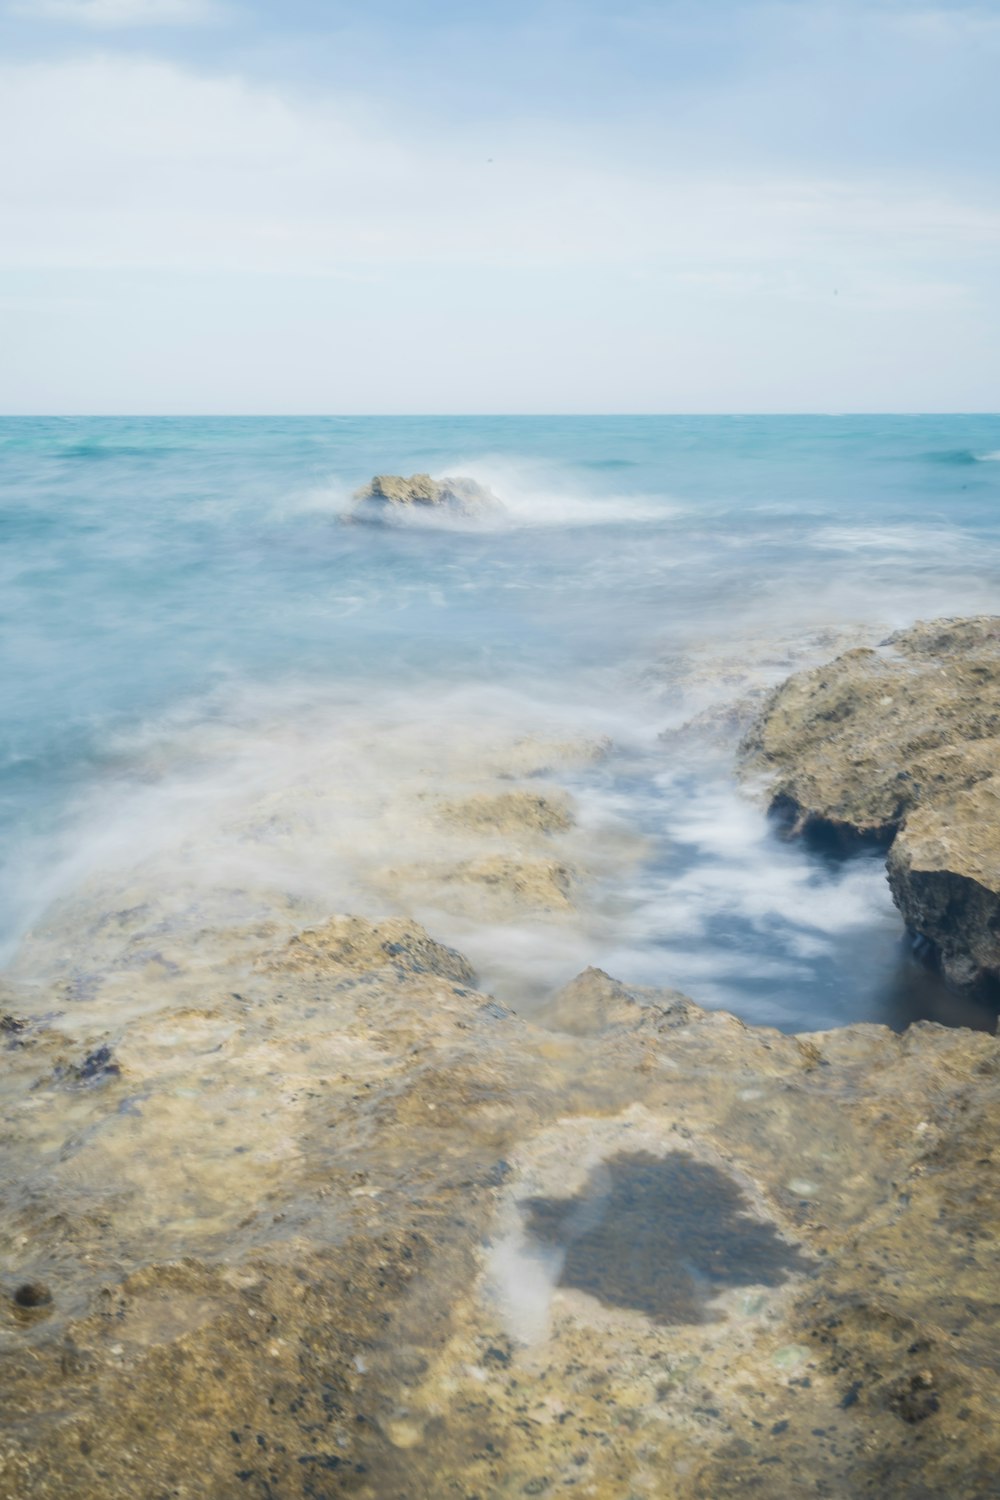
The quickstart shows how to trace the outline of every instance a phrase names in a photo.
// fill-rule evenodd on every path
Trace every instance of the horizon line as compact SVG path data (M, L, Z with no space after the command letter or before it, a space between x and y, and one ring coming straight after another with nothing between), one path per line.
M273 410L219 411L141 410L0 412L0 421L116 419L209 420L267 419L314 420L465 420L502 419L532 420L612 418L652 419L688 419L705 418L756 419L769 418L800 419L963 417L990 417L1000 419L1000 409L986 408L886 410L702 410L625 411L605 410L528 412L500 410L440 412L408 411L279 411Z

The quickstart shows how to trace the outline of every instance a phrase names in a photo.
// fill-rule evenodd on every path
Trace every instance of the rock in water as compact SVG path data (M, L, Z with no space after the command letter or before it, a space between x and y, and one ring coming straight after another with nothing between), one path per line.
M421 514L443 513L470 519L479 519L495 516L503 511L501 503L489 489L468 477L447 477L437 480L426 474L415 474L408 478L392 475L378 475L354 494L355 508L349 519L358 521L379 522L411 518Z
M911 930L932 942L948 978L963 986L1000 973L1000 617L937 620L894 634L877 650L852 650L824 667L794 675L771 695L743 744L744 769L770 775L771 808L785 816L794 832L819 831L842 839L875 838L888 845L887 867L894 900Z

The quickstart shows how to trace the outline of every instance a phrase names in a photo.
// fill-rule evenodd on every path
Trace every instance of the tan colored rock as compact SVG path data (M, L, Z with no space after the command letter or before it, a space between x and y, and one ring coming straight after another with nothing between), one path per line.
M484 793L444 804L441 809L441 815L445 822L471 831L510 835L529 833L548 834L567 831L574 823L568 798L557 794L515 790L496 794Z
M420 512L440 511L467 518L483 518L501 513L503 508L495 495L477 481L468 477L446 477L437 481L427 474L415 474L408 478L392 475L378 475L354 494L355 507L350 519L374 521Z
M998 1194L990 1166L1000 1094L1000 1043L983 1034L919 1025L901 1037L872 1025L795 1038L702 1010L675 992L630 986L590 969L553 995L534 1024L474 987L471 965L407 917L332 916L279 888L171 888L169 863L93 888L40 929L3 993L0 1074L0 1499L375 1500L586 1495L595 1500L815 1495L978 1500L995 1488ZM394 859L410 861L420 839L440 840L409 873L413 892L528 927L546 902L554 930L573 892L571 864L535 856L564 852L574 833L525 827L499 844L491 825L441 827L441 790L419 783L415 836ZM580 750L526 739L515 763L498 754L494 769L519 778ZM500 798L514 788L480 778L459 758L454 783ZM87 1064L107 1046L118 1070ZM386 827L409 826L394 803Z
M690 1002L679 992L660 991L624 985L599 969L592 967L584 971L550 998L537 1016L539 1023L546 1027L580 1037L596 1037L617 1029L634 1027L641 1022L643 1007L647 1006L685 1018L689 1012Z
M273 967L307 972L343 969L359 974L376 973L389 969L403 970L409 974L434 974L460 984L474 983L474 973L463 955L434 941L418 923L404 918L389 918L377 923L355 916L337 916L317 928L307 930L293 937L279 957L271 961Z
M973 984L983 976L1000 973L1000 775L993 775L948 795L922 804L909 813L886 858L892 895L911 929L933 940L946 972L955 983Z
M808 668L851 646L869 645L883 633L867 627L826 628L803 635L800 630L788 636L740 636L737 650L728 636L724 644L712 640L663 660L644 673L644 681L664 695L675 722L659 736L665 742L680 746L687 742L704 754L705 742L719 742L727 746L737 743L752 727L767 696L792 673Z
M561 740L551 740L530 736L520 738L505 749L502 763L497 763L498 773L508 776L540 776L559 770L597 765L606 760L612 748L612 740L603 736L591 739L581 738Z
M509 902L516 907L538 908L544 910L562 910L570 908L573 874L566 865L554 860L518 860L498 856L470 861L456 867L452 878L459 883L482 889L500 902Z
M997 816L1000 763L1000 617L928 622L891 636L882 649L849 651L827 666L793 676L772 694L744 743L744 770L767 778L771 803L795 832L826 831L843 838L871 837L892 845L887 863L894 897L909 927L934 945L950 978L962 984L1000 973L1000 820Z
M29 1048L14 1051L5 1096L0 1328L0 1495L5 1500L122 1500L177 1492L196 1500L438 1497L585 1493L600 1500L651 1493L686 1500L753 1494L776 1500L797 1494L980 1497L995 1483L995 1249L1000 1229L995 1177L985 1170L1000 1096L1000 1043L982 1034L919 1025L902 1037L865 1025L799 1040L707 1012L669 992L634 991L593 970L566 987L543 1031L422 964L382 963L387 940L424 952L419 931L338 918L232 982L202 1013L159 1011L122 1029L123 1077L90 1094L40 1086ZM43 1286L52 1300L19 1305L20 1286Z
M498 855L449 863L417 864L383 871L378 881L383 890L397 900L401 898L477 921L505 921L540 913L560 914L572 912L575 871L568 865L555 859L535 859Z

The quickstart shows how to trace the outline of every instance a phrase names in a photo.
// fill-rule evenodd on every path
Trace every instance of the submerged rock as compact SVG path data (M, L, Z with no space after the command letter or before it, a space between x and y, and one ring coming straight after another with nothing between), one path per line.
M448 823L477 832L502 835L545 834L564 832L573 825L573 814L567 799L557 794L519 790L497 793L482 793L444 804L441 809L442 818Z
M885 844L891 892L909 928L933 946L949 979L962 985L1000 974L1000 617L927 622L890 636L882 648L849 651L826 666L793 676L771 695L743 744L744 769L768 775L771 804L795 833L813 833L847 843L863 838Z
M379 522L421 514L442 513L464 518L479 519L497 516L503 509L501 503L489 489L473 479L465 476L447 477L437 480L426 474L416 474L407 478L393 475L378 475L354 494L355 507L349 518L358 521Z
M573 894L578 878L575 868L556 859L536 859L497 855L452 863L418 864L385 870L379 875L383 890L393 899L421 900L447 912L478 920L501 922L532 914L568 914L574 910Z

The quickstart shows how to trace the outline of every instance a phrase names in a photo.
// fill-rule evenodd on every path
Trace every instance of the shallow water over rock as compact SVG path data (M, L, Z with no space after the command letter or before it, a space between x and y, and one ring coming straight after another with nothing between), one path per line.
M569 1199L534 1198L525 1201L529 1234L544 1242L563 1248L564 1258L558 1285L582 1290L607 1305L638 1309L659 1324L706 1322L718 1316L710 1307L711 1299L728 1287L780 1285L791 1272L805 1270L809 1261L777 1235L774 1225L752 1217L750 1206L734 1180L716 1167L676 1151L661 1157L644 1152L616 1155L599 1166L580 1195Z
M777 851L761 818L732 792L728 751L762 693L793 671L879 638L918 615L992 607L1000 577L1000 476L993 419L889 419L0 419L0 483L5 541L0 648L5 710L0 756L0 952L14 956L21 937L91 877L160 857L161 883L198 865L207 885L274 885L296 900L320 896L316 913L411 914L471 957L485 982L522 1006L596 962L631 983L679 984L703 1001L788 1030L897 1016L896 918L879 869L825 870L796 851ZM512 808L473 800L501 795L465 773L490 737L603 742L608 759L574 775L576 834L543 807L533 826L563 848L478 849L457 879L446 836L465 820L506 826ZM356 485L383 467L409 474L470 475L504 499L490 527L442 514L439 526L343 526ZM584 920L564 920L568 882L598 885ZM438 824L397 791L419 779ZM961 467L931 456L964 452Z

